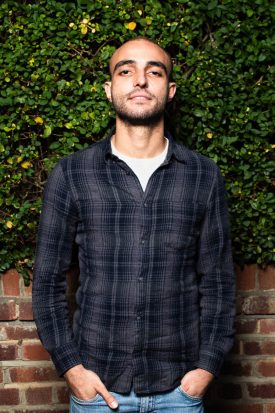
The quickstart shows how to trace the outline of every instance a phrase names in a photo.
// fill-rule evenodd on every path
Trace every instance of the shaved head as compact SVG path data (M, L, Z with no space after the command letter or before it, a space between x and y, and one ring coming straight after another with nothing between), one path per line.
M173 67L173 65L171 57L169 53L155 42L155 41L145 37L136 37L138 38L131 39L122 44L113 54L110 60L109 65L109 69L111 78L113 74L116 67L114 62L118 60L117 58L120 52L124 47L124 46L130 44L128 43L141 42L139 41L147 42L154 45L161 50L165 57L166 62L165 69L167 73L168 78L171 79Z

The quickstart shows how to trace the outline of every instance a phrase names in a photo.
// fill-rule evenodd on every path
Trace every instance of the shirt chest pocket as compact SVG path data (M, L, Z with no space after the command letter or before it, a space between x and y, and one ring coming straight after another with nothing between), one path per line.
M193 202L192 200L184 199L181 203L167 202L158 208L163 211L159 215L163 217L162 225L159 223L162 228L162 235L167 247L177 250L179 250L188 248L195 249L201 229L202 220L204 215L205 209L202 204Z

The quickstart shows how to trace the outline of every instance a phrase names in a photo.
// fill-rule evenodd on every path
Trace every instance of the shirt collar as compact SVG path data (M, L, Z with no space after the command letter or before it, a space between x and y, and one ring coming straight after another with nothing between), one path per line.
M187 163L189 159L188 153L188 149L183 146L176 143L169 131L165 131L165 135L166 137L169 141L169 145L166 160L165 162L168 163L174 159L178 160L180 162ZM111 159L115 156L112 154L111 143L111 138L115 132L115 127L113 127L110 131L106 137L102 142L104 146L103 148L105 156L105 160Z

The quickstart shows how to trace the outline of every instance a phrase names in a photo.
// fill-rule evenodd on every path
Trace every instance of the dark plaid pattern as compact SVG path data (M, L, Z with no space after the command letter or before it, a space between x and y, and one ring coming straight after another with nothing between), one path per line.
M46 185L39 229L33 288L33 308L40 338L51 355L59 374L80 363L98 374L109 390L123 393L129 391L132 383L137 394L146 394L175 388L186 371L199 367L218 375L225 355L232 345L234 309L234 282L226 202L222 177L216 165L210 160L174 142L169 134L169 148L166 161L152 174L144 193L137 178L127 165L111 154L110 135L106 139L61 160L54 169ZM74 317L73 329L69 324L65 296L66 281L65 274L70 265L73 242L77 243L80 269L80 284L77 294L78 308Z

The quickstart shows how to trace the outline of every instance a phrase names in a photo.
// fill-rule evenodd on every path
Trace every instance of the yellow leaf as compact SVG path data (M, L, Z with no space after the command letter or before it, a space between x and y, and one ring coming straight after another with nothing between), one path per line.
M67 129L69 129L73 128L73 126L72 122L69 122L64 125Z
M207 136L208 139L212 139L213 135L213 133L209 132L208 131Z
M31 162L27 161L25 161L21 163L21 167L25 169L27 169L31 166L32 166Z
M134 22L129 22L128 25L128 29L131 30L135 30L136 26L136 23Z
M18 162L16 163L20 163L23 159L22 156L18 156L16 160Z
M44 122L42 118L38 116L34 118L34 121L38 124L43 124Z
M86 25L82 24L80 24L81 32L82 34L86 34L88 30L88 27Z
M36 60L32 57L29 61L30 62L28 62L30 66L33 66L35 61Z
M13 223L11 221L7 221L6 223L6 227L10 229L13 227Z

